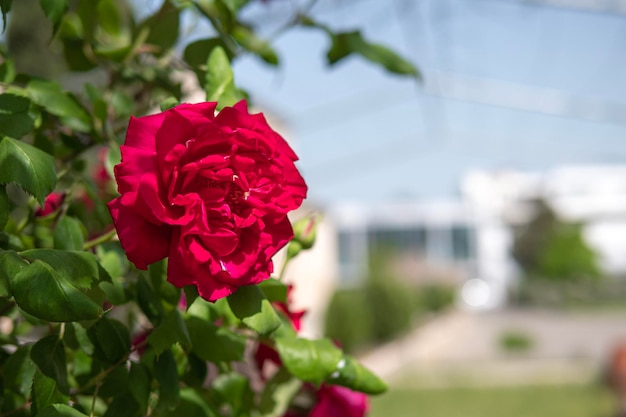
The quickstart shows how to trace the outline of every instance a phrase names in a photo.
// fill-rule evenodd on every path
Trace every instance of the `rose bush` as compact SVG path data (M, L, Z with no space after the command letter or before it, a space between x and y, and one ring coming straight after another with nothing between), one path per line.
M273 270L272 258L294 235L286 213L299 207L306 195L307 186L294 164L298 158L286 141L269 126L262 114L249 114L245 100L231 107L225 107L216 116L216 103L183 104L158 114L131 119L124 144L121 148L122 162L114 167L120 196L108 204L122 247L138 269L146 269L148 265L168 256L168 281L178 287L195 285L200 296L209 301L214 301L233 293L238 287L258 283L268 278Z

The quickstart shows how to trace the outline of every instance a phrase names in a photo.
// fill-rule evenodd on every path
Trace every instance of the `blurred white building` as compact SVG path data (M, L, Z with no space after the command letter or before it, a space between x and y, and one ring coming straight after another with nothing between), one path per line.
M333 207L329 214L337 229L338 265L337 273L340 285L357 285L367 272L373 252L394 253L392 261L402 278L411 281L441 281L459 285L463 307L478 309L490 309L506 305L508 289L518 280L518 271L511 254L514 227L526 224L533 216L533 202L540 198L548 202L557 214L565 220L582 223L584 236L599 255L602 270L614 274L626 273L626 166L582 166L562 167L541 173L532 173L516 171L471 171L461 180L461 196L458 200L390 203L371 206L348 204Z

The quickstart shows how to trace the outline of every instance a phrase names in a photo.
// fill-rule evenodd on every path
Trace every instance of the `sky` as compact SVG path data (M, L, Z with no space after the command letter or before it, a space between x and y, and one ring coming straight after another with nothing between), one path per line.
M422 82L388 73L359 57L348 57L331 68L324 62L329 40L322 32L310 29L289 30L272 40L281 60L280 68L269 67L254 56L243 56L234 63L235 83L249 92L257 105L280 121L279 131L292 143L300 157L299 166L309 185L309 201L322 206L348 202L366 203L457 197L462 176L472 169L541 171L564 164L626 164L626 57L623 46L626 39L626 0L318 0L312 10L313 17L337 30L361 30L367 40L389 46L414 63L424 76ZM243 16L268 36L296 11L297 0L252 1ZM206 28L193 24L187 39L206 37Z
M249 91L257 102L285 121L287 134L301 158L300 167L310 187L310 199L319 204L392 201L399 199L422 199L457 196L462 174L473 169L544 170L562 164L626 163L626 57L623 46L626 36L626 16L617 13L552 6L550 2L503 0L321 0L313 9L314 17L340 30L361 29L368 40L390 46L415 63L423 74L423 83L389 74L358 57L350 57L330 69L323 58L329 44L323 33L306 29L292 31L279 37L274 44L283 61L280 70L269 68L253 57L244 58L235 64L236 83ZM249 12L250 19L285 14L285 0L276 0Z

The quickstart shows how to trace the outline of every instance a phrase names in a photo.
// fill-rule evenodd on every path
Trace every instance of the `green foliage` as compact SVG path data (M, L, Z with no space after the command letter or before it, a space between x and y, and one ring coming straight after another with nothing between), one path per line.
M412 293L411 289L391 279L386 280L369 278L362 288L350 290L339 290L332 297L326 313L325 332L326 336L339 342L347 352L355 352L361 349L388 341L403 334L410 329L417 310L417 305ZM341 320L336 319L341 316Z
M4 137L0 139L0 164L3 168L0 172L0 184L14 183L17 184L34 196L41 205L43 205L45 197L53 190L56 183L56 177L53 158L46 153L32 146L20 141L8 137Z
M508 352L514 352L518 353L525 352L529 351L534 346L533 340L530 336L523 332L519 331L509 330L500 335L498 342L501 349Z
M435 313L440 312L453 305L455 300L456 292L457 291L455 287L451 285L447 285L443 284L439 285L435 284L430 284L418 288L415 295L417 303L417 308L426 312L430 312Z
M371 332L372 326L365 297L364 291L360 290L338 290L333 295L330 301L326 312L325 327L325 334L328 338L338 341L345 351L350 352L355 352L359 349L369 345L373 343Z
M313 340L309 340L301 338L288 337L276 339L276 347L284 364L291 374L304 381L311 382L318 384L330 378L331 374L336 371L342 358L342 353L329 339Z
M241 17L248 0L162 0L155 11L138 21L127 0L0 0L4 28L8 23L7 48L0 49L0 219L0 316L11 330L0 336L0 415L31 416L219 416L282 416L307 383L341 385L375 395L387 389L384 383L330 341L300 339L282 309L289 303L287 285L274 278L255 286L244 286L227 298L210 303L200 298L194 285L179 289L167 282L167 261L156 262L143 272L131 266L117 238L106 204L117 195L113 167L121 161L120 147L130 115L143 116L159 105L165 111L183 101L179 73L182 68L193 70L209 101L217 101L220 108L234 104L248 95L236 86L232 63L247 53L274 67L282 62L272 45ZM416 69L392 51L363 39L359 32L337 33L318 23L334 42L328 57L331 64L354 52L394 73L417 77ZM261 344L277 352L283 364L266 382L261 380L248 352ZM211 37L184 44L184 13L191 13L214 28ZM363 311L382 311L370 304L399 298L396 294L378 286L365 300ZM304 223L297 228L299 251L312 247L315 231ZM298 13L283 30L310 24Z
M517 235L514 242L513 255L527 276L534 278L542 278L560 281L564 280L595 279L600 278L602 274L598 266L597 255L587 244L583 238L581 225L563 223L545 202L538 201L535 208L537 213L524 228Z
M242 286L236 292L227 298L229 306L236 317L253 330L262 335L267 335L278 328L281 323L280 319L274 310L271 304L265 297L262 291L256 286Z

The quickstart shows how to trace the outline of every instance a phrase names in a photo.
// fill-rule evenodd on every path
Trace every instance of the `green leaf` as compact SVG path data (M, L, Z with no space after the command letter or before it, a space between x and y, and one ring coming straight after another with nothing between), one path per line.
M30 354L31 358L39 368L42 373L55 381L59 389L62 393L69 394L67 366L64 344L57 336L51 335L37 341L33 346Z
M41 410L52 404L67 402L69 398L61 394L57 388L57 384L54 379L48 377L39 371L37 371L34 376L32 389L31 392L31 399L32 403L31 410L31 415L38 415L39 410Z
M119 321L103 317L86 331L94 346L94 356L102 361L113 364L120 361L129 354L131 345L129 332L127 327Z
M193 68L199 68L206 69L208 58L211 53L216 47L220 47L224 49L229 59L233 57L229 52L222 39L218 38L208 38L195 41L188 44L185 48L183 55L183 59Z
M328 381L333 384L344 386L356 391L374 395L384 393L387 389L386 384L370 371L353 358L347 355L345 355L338 365L337 370Z
M101 307L74 286L66 279L49 265L39 260L35 261L22 269L11 279L11 288L16 302L21 309L37 318L55 322L92 320L100 317L102 312Z
M328 62L332 65L353 53L359 54L371 62L382 65L387 71L398 74L412 76L419 79L421 77L416 67L412 64L388 48L378 44L368 42L364 39L359 31L337 33L333 33L326 29L331 37L332 45L327 54Z
M281 323L280 319L274 310L271 304L265 297L262 291L255 285L243 286L238 288L237 292L227 297L228 303L236 317L240 319L244 324L262 335L267 335L279 327Z
M8 84L13 82L15 80L16 74L14 62L13 60L6 57L5 56L3 61L0 65L0 81ZM0 0L1 4L2 0Z
M252 402L253 393L250 387L248 378L238 373L232 372L231 373L221 374L213 381L212 388L219 396L223 404L227 404L231 409L233 415L249 415L245 412L249 408Z
M145 279L143 275L140 275L137 282L137 301L139 306L148 319L153 323L156 324L160 322L164 314L164 310L160 298L150 283Z
M82 250L85 241L84 234L84 230L79 220L69 216L63 216L57 223L53 235L55 249L74 250Z
M37 367L30 357L30 352L32 345L28 344L20 347L7 359L2 368L2 380L5 388L11 388L22 394L26 395L31 388L33 380Z
M66 63L71 71L81 72L85 72L90 70L96 68L97 64L92 54L87 55L85 52L86 46L82 39L63 39L63 55ZM64 23L61 30L63 32ZM65 22L69 21L66 17Z
M311 340L300 338L280 338L275 341L277 350L283 363L292 375L305 381L319 384L327 379L332 373L336 371L339 363L342 358L342 351L333 345L329 339Z
M2 137L0 140L0 165L2 168L0 171L0 184L15 183L21 187L36 198L42 207L43 206L47 195L52 192L56 184L56 175L54 167L54 160L52 156L32 146L8 137Z
M3 230L7 223L9 218L10 208L10 202L8 197L6 193L6 185L2 184L0 187L0 230ZM1 297L1 291L0 294Z
M65 13L69 8L69 0L40 0L40 5L43 10L45 15L50 19L53 25L53 36L55 35L60 27L63 17Z
M253 31L244 26L236 26L233 31L233 36L244 49L257 55L267 63L275 66L279 64L279 57L269 43L257 37Z
M88 112L72 97L61 89L60 85L56 82L43 80L31 80L27 86L27 92L32 101L44 108L48 112L61 118L66 125L71 128L80 132L88 133L91 129L91 119Z
M217 326L209 322L196 317L190 316L185 319L189 333L192 345L192 351L199 357L207 361L214 362L221 362L238 361L243 359L246 343L246 339L241 335L232 332L225 328Z
M184 383L188 386L195 387L202 387L205 383L208 372L207 362L198 357L197 355L192 352L187 355L187 365L184 372L182 379Z
M249 0L218 0L219 2L223 4L230 10L233 15L236 15L242 7L243 7L249 3Z
M169 1L164 1L160 9L154 14L141 23L137 29L137 33L145 28L149 28L149 33L145 43L158 46L160 50L158 55L161 55L174 47L179 38L180 14L180 10Z
M7 136L18 139L31 131L34 125L34 118L30 113L30 109L31 101L26 97L6 93L0 95L0 136Z
M234 82L234 76L229 59L223 47L217 46L212 51L209 56L207 63L207 70L205 83L206 101L218 102L218 108L220 109L226 106L232 106L244 97L236 88Z
M86 415L71 407L67 405L63 404L52 404L41 411L36 417L86 417Z
M186 310L189 310L190 307L199 296L197 288L195 285L188 285L184 287L183 286L183 290L185 298Z
M123 395L129 392L129 370L124 366L117 366L102 379L98 395L103 398L110 398Z
M160 107L161 111L165 111L174 107L178 105L179 104L179 100L175 97L170 97L161 102Z
M283 367L277 372L273 376L266 384L261 396L261 401L259 406L259 410L263 417L280 417L284 416L293 399L303 385L302 382L295 378Z
M258 287L270 301L275 302L287 303L287 299L288 287L282 282L274 278L270 278L258 284Z
M6 16L9 12L11 8L12 2L12 0L0 0L0 12L2 13L3 29L3 34L6 29L7 26L6 21Z
M148 407L148 401L150 393L151 376L147 366L141 363L131 362L131 365L129 375L129 388L131 393L139 405L144 414Z
M170 350L166 350L160 355L155 357L154 368L154 375L159 384L159 400L158 407L167 409L176 406L179 400L180 392L178 375L176 362L172 353Z
M114 397L112 401L109 405L103 417L140 417L140 406L135 399L131 394L127 392L127 393Z
M198 392L191 388L183 388L180 392L180 401L178 406L172 411L170 415L190 417L216 417L219 415L217 411L212 410L208 403Z
M70 349L75 350L79 350L84 353L90 356L93 355L94 349L93 343L92 343L87 334L87 330L81 325L76 324L72 323L66 323L65 327L64 338L64 342Z
M10 280L28 264L16 253L12 251L0 252L0 297L7 297L11 296L10 285Z
M89 289L101 281L112 281L107 272L100 266L94 254L89 252L81 251L74 251L55 249L34 249L26 251L20 253L24 258L31 261L40 260L51 266L55 271L74 286L81 289Z
M128 295L125 289L127 279L125 277L129 267L129 262L125 253L118 242L109 242L97 246L96 250L96 254L102 266L107 272L112 279L111 283L105 282L100 283L100 288L105 292L107 300L114 305L120 305L126 303L128 299Z
M123 30L123 26L121 13L118 7L119 2L112 0L97 0L97 18L100 28L110 35L117 36L121 35Z
M178 309L174 309L165 315L162 321L150 334L147 339L150 344L154 349L157 356L167 349L168 349L175 343L180 343L180 345L186 349L191 349L191 340L185 323Z

